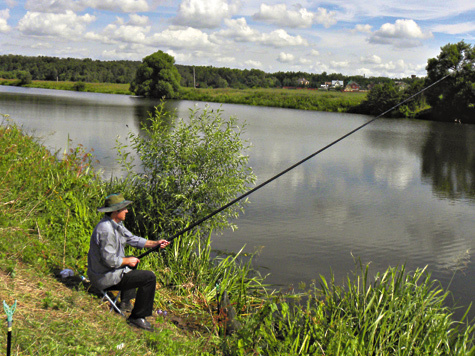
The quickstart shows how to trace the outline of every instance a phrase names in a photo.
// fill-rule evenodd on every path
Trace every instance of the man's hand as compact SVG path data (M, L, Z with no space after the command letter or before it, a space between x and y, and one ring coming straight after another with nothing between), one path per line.
M140 261L138 258L131 256L133 257L124 257L122 261L122 266L136 267L137 265Z
M164 248L170 243L169 241L162 239L160 240L147 240L144 247L147 248L153 248L159 246L163 249Z
M157 245L160 245L160 249L161 247L162 249L166 247L166 246L170 244L170 242L166 240L162 239L157 241Z

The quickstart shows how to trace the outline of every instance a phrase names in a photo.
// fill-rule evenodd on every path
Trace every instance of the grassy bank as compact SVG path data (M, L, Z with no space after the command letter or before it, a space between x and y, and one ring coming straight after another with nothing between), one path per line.
M112 94L133 95L129 89L129 84L101 83L89 83L65 81L46 81L34 80L29 84L22 85L24 87L37 88L57 90L80 91L98 93ZM18 79L0 79L0 85L13 86L18 85Z
M126 325L124 319L112 313L92 294L88 284L78 283L69 279L62 283L55 278L59 270L69 268L75 271L77 280L79 274L85 274L88 241L93 227L100 217L94 208L104 195L105 183L99 180L89 166L90 155L80 146L64 153L52 154L38 142L37 138L27 135L20 129L4 119L0 128L0 242L0 299L11 305L16 299L18 303L14 317L13 340L13 355L103 355L107 354L154 355L181 355L198 354L213 349L215 334L211 332L201 333L197 325L212 324L212 318L208 312L203 314L207 319L202 323L184 320L181 316L192 312L194 321L202 312L193 299L176 295L170 290L157 285L157 308L165 306L174 312L167 321L155 314L150 320L162 332L155 334L139 332ZM1 355L6 344L6 322L0 336ZM62 158L59 162L56 155Z
M202 89L182 88L180 92L180 99L188 100L249 105L287 108L307 110L338 112L347 112L352 108L358 106L366 97L367 93L363 92L351 92L329 91L298 89L267 89L263 88L251 89ZM32 81L32 83L23 86L50 89L114 94L133 95L129 90L129 84L96 83L57 82L45 81ZM18 80L8 79L0 79L0 85L17 85Z
M357 92L324 91L318 90L296 89L267 89L263 88L255 89L202 89L182 88L180 95L180 99L214 102L260 106L276 107L309 110L336 112L346 112L350 109L360 104L366 97L366 93Z
M54 155L19 128L4 120L0 129L0 268L0 298L10 305L19 300L13 319L13 355L258 355L475 355L473 322L455 321L445 302L450 295L423 270L408 272L401 268L391 268L370 280L367 266L363 266L342 285L336 285L334 280L321 278L320 285L309 286L304 293L297 295L271 295L235 308L240 326L235 333L226 336L226 319L217 313L213 294L217 289L208 285L211 297L201 292L206 290L188 283L178 290L175 286L158 284L155 307L169 310L169 318L163 319L156 312L150 320L159 332L149 333L130 328L122 318L112 313L88 289L88 284L80 283L77 279L57 280L57 271L67 267L84 275L88 241L93 227L100 217L93 207L104 197L107 187L89 167L92 156L81 146ZM234 274L245 273L233 265L232 257L222 266ZM241 291L248 298L253 292L242 277ZM6 322L0 336L0 347L6 344ZM224 272L199 270L203 274Z

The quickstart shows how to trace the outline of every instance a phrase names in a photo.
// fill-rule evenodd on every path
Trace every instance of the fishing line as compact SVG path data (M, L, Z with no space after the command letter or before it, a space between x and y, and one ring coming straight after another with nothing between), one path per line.
M430 85L426 87L387 110L380 114L374 118L351 131L305 158L286 169L252 189L221 207L208 215L193 223L186 228L176 233L167 240L170 242L176 238L184 234L227 208L258 190L300 165L338 143L353 134L380 118L391 111L407 102L452 75L453 74L448 74ZM138 257L140 259L160 248L160 244L155 247L149 249Z

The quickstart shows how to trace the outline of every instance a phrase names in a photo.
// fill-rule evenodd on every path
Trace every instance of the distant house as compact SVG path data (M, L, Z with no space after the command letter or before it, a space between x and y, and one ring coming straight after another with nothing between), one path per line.
M332 89L333 88L343 87L344 85L344 81L340 80L332 80L331 85Z
M311 83L309 81L304 78L299 78L297 82L299 86L307 86Z
M344 83L344 81L334 80L330 81L332 82L326 82L322 85L321 86L322 89L335 89L343 87Z
M359 91L360 89L360 85L357 83L353 81L350 81L346 86L344 90L344 91L348 92L353 91Z

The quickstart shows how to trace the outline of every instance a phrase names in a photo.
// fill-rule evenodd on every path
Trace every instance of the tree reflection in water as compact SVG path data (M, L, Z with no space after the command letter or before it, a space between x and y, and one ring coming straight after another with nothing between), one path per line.
M447 124L446 132L441 132L440 127L436 130L430 130L425 143L422 149L422 175L423 179L430 182L433 188L434 193L441 198L456 199L466 199L475 200L475 126L471 125Z

